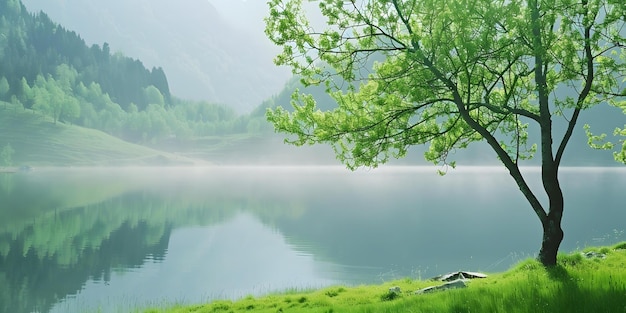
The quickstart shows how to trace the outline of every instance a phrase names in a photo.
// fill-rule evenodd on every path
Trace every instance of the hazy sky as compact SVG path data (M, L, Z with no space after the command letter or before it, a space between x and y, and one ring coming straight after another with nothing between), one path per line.
M268 6L265 0L257 0L253 1L241 0L206 0L218 9L219 14L223 16L225 20L229 21L233 26L242 28L257 34L263 33L264 25L263 19L269 11Z
M259 35L264 36L264 29L265 25L263 20L268 14L269 8L266 0L206 0L212 4L225 19L235 26L240 27ZM305 8L309 8L309 14L308 18L312 20L312 25L322 25L325 20L318 12L317 3L308 3L303 3Z

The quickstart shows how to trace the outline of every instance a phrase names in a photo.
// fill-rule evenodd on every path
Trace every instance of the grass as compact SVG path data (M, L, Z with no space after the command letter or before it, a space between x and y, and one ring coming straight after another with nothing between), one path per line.
M9 142L15 151L13 158L13 167L0 167L0 173L17 171L17 166L28 165L37 167L52 166L102 166L157 165L264 164L320 164L320 154L317 149L309 147L295 147L284 145L282 137L265 134L237 134L195 137L184 140L167 139L155 144L144 146L130 143L97 130L61 123L53 123L51 118L30 110L25 110L15 105L0 101L0 150ZM321 159L334 164L334 153L325 153Z
M12 157L14 165L51 166L89 166L112 165L152 165L175 164L191 164L198 161L123 141L100 131L61 123L54 124L50 118L33 111L21 109L14 105L0 102L0 149L9 142L16 153Z
M236 134L196 137L183 140L170 141L166 140L155 145L156 149L175 153L189 157L210 160L218 164L231 165L320 165L336 165L337 161L332 150L329 146L309 146L297 147L284 144L284 136L271 133L243 133Z
M191 157L202 159L209 159L221 161L232 159L234 157L243 158L252 151L257 151L263 148L267 143L267 139L257 133L256 135L245 133L240 134L216 135L213 136L195 137L189 139L172 141L165 140L153 146L158 150L174 152Z
M519 313L534 312L626 312L626 242L610 247L586 248L584 252L593 251L606 254L606 258L586 258L579 252L566 255L559 255L558 265L547 269L535 260L522 261L507 272L492 274L487 278L472 280L468 288L451 290L419 295L412 294L415 290L436 284L436 282L407 279L387 283L380 285L346 287L338 286L311 291L289 292L256 298L251 296L237 301L215 301L211 303L199 305L179 305L166 308L152 308L137 312L152 313L210 313L214 312L233 313L239 312L268 313L286 312L319 313L344 312L362 313L425 312L496 312ZM394 286L399 286L403 293L393 296L388 289Z

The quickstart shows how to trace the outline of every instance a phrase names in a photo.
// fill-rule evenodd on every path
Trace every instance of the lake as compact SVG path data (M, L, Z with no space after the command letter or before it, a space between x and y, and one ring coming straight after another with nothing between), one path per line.
M37 169L31 173L0 174L0 312L76 312L91 311L114 312L153 305L160 306L175 303L199 303L217 299L232 299L282 290L305 289L337 284L350 285L383 282L405 277L425 279L454 270L495 272L505 270L519 260L537 255L541 238L540 223L507 173L499 167L470 167L451 170L441 178L434 167L389 167L351 172L341 167L219 167L211 168ZM565 236L561 251L573 251L591 245L606 245L625 240L624 187L626 183L626 168L564 168L560 173L567 204L563 224ZM538 168L525 169L533 188L540 188Z

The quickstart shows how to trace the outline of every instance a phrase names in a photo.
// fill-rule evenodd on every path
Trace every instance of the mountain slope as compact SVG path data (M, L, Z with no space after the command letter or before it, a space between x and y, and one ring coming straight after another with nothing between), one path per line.
M54 124L51 119L28 110L24 110L0 101L0 149L9 143L15 152L12 158L14 165L55 166L88 166L111 165L164 165L185 164L189 165L203 162L129 143L96 130L58 123Z
M276 51L263 35L262 30L251 33L248 28L235 26L248 21L240 19L233 21L226 21L211 3L205 0L183 0L174 2L165 0L149 1L145 0L133 1L116 0L108 1L82 0L22 0L30 12L42 10L60 24L79 33L90 44L110 43L112 51L121 51L125 54L142 60L147 66L162 66L168 77L172 94L182 98L207 100L226 104L240 111L248 111L281 89L289 75L288 70L278 70L271 61Z

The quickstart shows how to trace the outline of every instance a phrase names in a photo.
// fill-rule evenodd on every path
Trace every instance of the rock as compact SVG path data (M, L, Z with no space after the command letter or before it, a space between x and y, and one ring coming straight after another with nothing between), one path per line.
M430 280L441 281L452 281L460 279L466 279L485 278L488 276L487 275L483 273L475 272L463 271L459 271L457 272L453 272L446 274L434 277Z
M444 285L432 286L428 287L415 291L415 294L421 294L444 290L462 288L466 288L467 286L466 281L468 280L464 279L457 279L452 281L442 284Z
M27 165L23 165L18 168L18 170L21 172L31 172L33 169L33 167Z
M489 275L482 273L476 272L462 271L458 271L434 277L430 280L439 281L443 281L448 282L441 285L428 287L415 291L415 294L421 294L450 289L463 288L467 287L466 282L470 279L485 278Z
M591 252L581 253L584 257L588 259L597 258L603 259L606 258L606 254L589 251Z
M399 286L396 286L389 288L389 293L401 294L401 288Z

